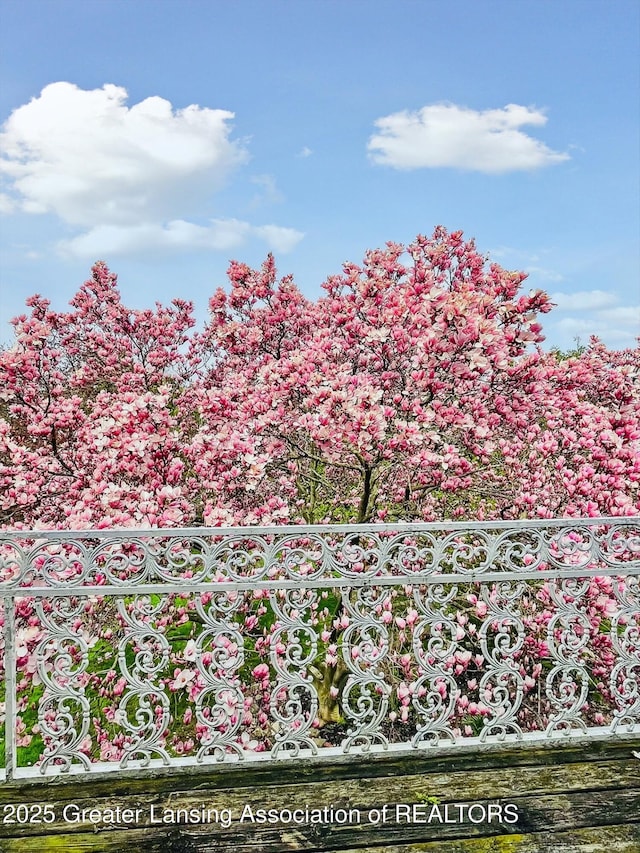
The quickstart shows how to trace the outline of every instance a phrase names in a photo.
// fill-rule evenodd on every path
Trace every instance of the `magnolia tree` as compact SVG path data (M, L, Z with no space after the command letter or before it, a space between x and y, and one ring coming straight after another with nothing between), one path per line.
M542 351L540 316L553 307L542 291L520 292L526 275L491 265L461 233L438 228L431 237L366 253L363 265L348 264L324 283L325 296L313 302L303 297L290 276L279 279L271 255L258 271L233 261L229 269L230 288L210 298L210 318L203 331L195 331L192 304L179 300L151 311L129 310L122 304L114 275L99 261L66 312L55 312L41 295L29 299L30 314L15 319L15 342L0 355L0 524L16 530L432 520L637 515L640 510L640 349L612 353L597 341L570 359ZM190 751L203 732L194 719L192 704L205 686L194 662L194 645L202 626L194 601L173 604L159 619L173 627L175 643L166 684L177 697L182 729L176 751ZM248 596L237 609L238 624L251 640L250 694L237 715L260 724L259 749L269 740L266 723L271 705L269 650L280 624L261 597ZM350 618L339 595L330 595L313 615L321 642L319 656L309 668L321 698L317 722L339 721L344 668L339 649ZM488 606L469 590L456 605L455 619L468 644L450 666L462 686L455 707L460 720L482 711L477 636ZM418 615L407 596L381 602L380 618L395 629L393 662L398 677L396 718L406 722L417 678L410 633ZM101 712L111 721L125 685L107 659L112 650L114 614L98 629L101 602L91 605L93 685ZM522 602L534 638L520 656L526 693L536 686L546 627L554 615L543 588ZM616 601L609 583L595 578L588 608L602 678L613 666L610 647L598 634ZM25 696L33 686L35 649L43 633L26 598L19 616ZM105 722L99 730L100 756L117 755L121 747ZM25 722L21 735L25 749L33 736Z
M340 521L417 520L635 514L640 507L638 384L639 350L610 353L597 341L581 356L563 361L536 348L542 338L538 315L550 310L549 298L541 291L519 292L525 276L489 264L461 234L438 228L432 237L368 253L362 266L350 264L324 284L326 296L314 302L305 299L289 277L278 280L271 255L258 271L236 262L229 267L230 291L218 290L210 301L210 321L202 332L195 332L191 304L179 300L155 310L133 311L122 305L113 274L100 262L72 301L72 312L55 312L40 295L29 300L31 315L15 319L16 342L2 354L0 381L0 510L4 526L68 528Z

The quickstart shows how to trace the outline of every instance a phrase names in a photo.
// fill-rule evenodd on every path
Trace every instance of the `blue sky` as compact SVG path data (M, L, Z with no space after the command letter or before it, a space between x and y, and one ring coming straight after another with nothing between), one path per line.
M0 21L2 156L0 168L1 252L0 341L11 341L10 318L23 311L26 297L40 291L62 310L99 258L117 272L125 304L138 308L180 297L193 300L203 322L209 295L225 281L230 258L257 265L273 250L280 274L291 273L307 297L318 297L323 279L388 240L407 242L441 224L475 238L479 249L506 267L530 272L529 286L547 289L559 307L543 319L548 345L571 346L574 338L598 334L611 349L632 345L640 330L640 69L640 5L634 0L123 0L2 0Z

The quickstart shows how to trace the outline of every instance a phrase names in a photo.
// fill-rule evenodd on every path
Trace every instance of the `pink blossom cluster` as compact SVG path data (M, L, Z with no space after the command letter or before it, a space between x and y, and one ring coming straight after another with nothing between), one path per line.
M114 274L100 261L72 301L70 312L55 312L41 295L27 301L32 313L15 319L15 343L0 355L0 518L5 527L40 528L138 527L306 522L621 515L639 512L640 451L639 349L612 353L595 340L583 354L563 360L538 348L542 338L538 315L552 308L542 291L519 292L525 276L491 264L459 233L437 228L432 237L367 253L363 265L349 264L325 282L326 296L313 302L302 296L290 276L278 280L271 255L258 271L236 262L229 267L230 293L219 289L210 300L210 321L202 332L193 331L192 305L182 300L151 310L131 310L122 305Z

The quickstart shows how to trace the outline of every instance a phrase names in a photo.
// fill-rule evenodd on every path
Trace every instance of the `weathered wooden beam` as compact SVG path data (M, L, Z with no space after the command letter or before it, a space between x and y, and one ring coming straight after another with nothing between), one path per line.
M640 848L640 763L633 755L640 743L630 740L579 747L493 750L479 755L422 755L403 761L396 757L375 760L339 761L333 766L266 765L254 773L254 768L223 768L187 774L138 776L133 780L75 780L55 783L1 786L0 849L3 853L47 853L51 851L119 851L135 846L146 853L255 853L376 851L380 853L434 853L441 850L464 853L555 853L564 849L573 853L630 853ZM53 823L19 822L11 807L23 804L22 817L35 814L38 806L47 805ZM517 820L510 824L503 819L508 802L517 810ZM287 819L290 811L297 809L307 816L299 823ZM349 819L336 819L339 808ZM267 817L264 823L258 817L261 808ZM269 809L276 814L270 823ZM5 822L13 813L14 823ZM308 819L317 812L319 820Z
M583 739L569 742L560 746L556 743L518 744L500 748L495 747L467 749L457 747L445 752L414 751L401 753L378 753L362 756L354 755L320 756L302 761L268 761L254 766L242 763L163 768L153 770L99 773L92 773L90 778L83 774L21 779L0 785L0 803L13 802L17 793L26 801L41 801L44 788L51 792L62 789L74 796L74 790L86 792L88 784L94 797L145 792L154 779L167 791L184 790L186 781L189 787L201 785L223 789L245 786L250 776L252 785L293 784L359 778L369 778L469 771L480 769L488 771L499 768L557 766L561 764L631 759L633 751L640 751L640 737L622 736L604 740ZM52 792L45 796L58 796Z

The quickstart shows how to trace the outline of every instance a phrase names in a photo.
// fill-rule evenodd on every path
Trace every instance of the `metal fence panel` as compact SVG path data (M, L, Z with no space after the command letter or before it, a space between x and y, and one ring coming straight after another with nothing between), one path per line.
M217 762L253 761L385 750L448 749L509 742L607 736L640 731L640 519L608 518L473 523L294 526L265 528L17 532L0 534L0 595L3 599L5 778Z

